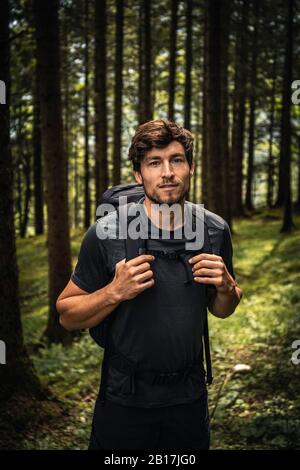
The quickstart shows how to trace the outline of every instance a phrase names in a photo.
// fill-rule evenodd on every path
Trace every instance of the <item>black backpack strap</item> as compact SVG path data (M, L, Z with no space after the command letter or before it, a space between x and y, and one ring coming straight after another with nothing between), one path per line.
M101 380L99 394L99 400L101 404L104 404L105 398L105 394L107 382L108 374L109 361L108 360L110 356L112 353L112 344L111 331L112 317L111 320L107 323L106 327L107 329L105 339L103 358L102 363L101 376ZM113 315L113 313L109 315Z
M100 403L104 404L105 398L105 394L107 383L109 363L109 359L114 353L114 349L111 332L111 327L114 317L115 311L109 315L109 321L107 322L106 329L103 360L102 362L101 381L99 395L99 399ZM125 240L125 245L126 261L132 259L141 254L145 253L147 248L147 240L140 238L136 239L132 239L127 236ZM132 216L128 216L128 225L134 217Z
M206 312L203 332L204 348L205 353L206 369L206 381L209 386L213 382L212 367L210 348L209 330L208 323L208 311L206 307ZM206 220L204 214L204 243L203 252L207 252L213 254L214 254L213 246L212 246L210 238L209 231Z
M142 254L145 254L147 249L147 241L148 240L139 238L134 240L127 237L125 240L125 245L126 261L128 261Z

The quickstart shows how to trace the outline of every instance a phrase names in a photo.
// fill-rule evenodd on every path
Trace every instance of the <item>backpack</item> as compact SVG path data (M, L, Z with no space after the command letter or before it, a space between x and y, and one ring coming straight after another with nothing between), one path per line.
M109 338L109 330L114 318L114 312L113 312L98 325L89 329L89 333L93 339L100 347L104 348L104 353L102 365L102 373L100 393L100 398L104 399L104 392L106 381L108 367L109 347L110 343ZM131 184L123 184L115 186L106 190L103 194L100 203L110 203L116 211L119 209L119 196L127 196L127 203L131 203L138 202L144 195L143 185L133 183ZM211 384L213 380L211 362L208 325L207 310L206 315L203 334L205 358L206 364L206 380L207 384ZM133 240L128 237L125 241L126 260L131 259L145 252L144 247L145 240L141 239ZM208 211L204 210L204 226L207 231L207 238L209 241L209 252L218 255L221 247L222 239L216 231L212 231L210 227L206 225L205 216Z

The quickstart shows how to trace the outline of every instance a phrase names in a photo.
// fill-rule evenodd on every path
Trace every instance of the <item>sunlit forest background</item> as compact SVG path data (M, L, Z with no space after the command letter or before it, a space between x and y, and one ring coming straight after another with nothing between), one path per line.
M65 331L59 324L55 301L70 278L84 233L94 223L96 208L104 190L111 186L134 181L127 154L131 139L138 124L155 118L168 118L191 130L195 139L194 155L196 170L190 186L189 199L224 217L232 229L235 273L245 295L235 314L224 321L210 317L214 383L208 388L213 449L300 449L300 366L292 362L293 342L300 338L300 230L300 81L300 1L294 0L0 0L0 77L1 83L0 127L0 338L2 351L5 342L6 364L0 363L0 449L87 449L94 403L97 395L103 352L84 331L73 333Z

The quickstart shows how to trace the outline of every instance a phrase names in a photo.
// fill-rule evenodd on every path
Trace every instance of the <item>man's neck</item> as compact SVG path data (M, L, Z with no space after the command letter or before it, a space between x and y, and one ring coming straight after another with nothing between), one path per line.
M174 213L171 209L169 212L163 213L163 208L160 209L160 204L152 202L145 194L145 198L143 203L145 211L148 217L152 223L161 229L169 231L173 231L178 228L182 227L184 218L184 207L185 199L182 200L175 205L180 209ZM166 204L163 205L166 206Z

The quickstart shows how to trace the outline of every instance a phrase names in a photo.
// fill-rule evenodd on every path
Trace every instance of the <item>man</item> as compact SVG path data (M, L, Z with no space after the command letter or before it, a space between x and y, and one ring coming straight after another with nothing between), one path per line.
M118 222L118 212L114 211L105 216L89 229L83 240L77 265L67 286L58 298L57 305L62 326L69 330L95 327L114 312L111 332L115 352L110 358L104 401L97 398L90 444L91 449L208 449L210 437L202 342L203 331L207 304L211 314L224 319L233 313L243 294L235 281L232 263L232 248L229 228L224 220L208 211L210 224L214 225L222 237L221 256L203 252L182 253L186 241L183 235L178 238L178 230L182 230L186 194L194 171L192 134L175 123L165 120L153 120L140 125L133 138L129 152L136 181L144 186L145 197L140 199L142 223L149 236L147 242L148 252L125 261L125 242L119 235L101 239L98 230L104 227L112 234ZM170 218L168 228L170 237L165 237L167 230L161 219L159 207L163 204L177 204L182 210L180 219ZM151 238L153 226L159 231L158 239ZM175 250L181 250L181 255L174 258Z

